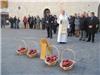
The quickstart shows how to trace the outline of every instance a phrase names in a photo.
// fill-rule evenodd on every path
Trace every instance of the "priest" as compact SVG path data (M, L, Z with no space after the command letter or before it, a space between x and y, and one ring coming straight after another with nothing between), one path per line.
M68 16L64 10L62 10L60 15L59 16L57 21L59 24L58 33L57 42L61 44L63 44L67 43L68 39L67 41L67 37L68 35L67 30L69 27L69 25Z

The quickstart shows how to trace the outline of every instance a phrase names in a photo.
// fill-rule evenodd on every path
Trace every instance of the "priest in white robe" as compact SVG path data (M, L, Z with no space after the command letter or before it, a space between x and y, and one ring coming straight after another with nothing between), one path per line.
M68 39L67 41L67 37L68 35L67 30L69 27L69 23L68 16L64 10L63 9L59 17L58 18L57 22L59 23L58 33L57 42L60 43L67 43Z

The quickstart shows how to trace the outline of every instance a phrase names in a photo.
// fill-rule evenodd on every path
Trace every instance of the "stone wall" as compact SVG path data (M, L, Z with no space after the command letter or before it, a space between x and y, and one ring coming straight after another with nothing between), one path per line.
M43 15L43 11L45 8L49 8L50 9L52 14L54 14L59 15L60 11L61 8L65 9L68 14L71 15L75 13L81 13L85 11L86 12L91 12L92 11L96 13L96 15L98 11L98 7L99 3L97 2L66 2L62 3L58 2L9 2L9 8L8 6L9 11L9 15L11 16L15 16L15 15L21 18L26 15L26 16L30 15L34 16L38 15L42 17Z

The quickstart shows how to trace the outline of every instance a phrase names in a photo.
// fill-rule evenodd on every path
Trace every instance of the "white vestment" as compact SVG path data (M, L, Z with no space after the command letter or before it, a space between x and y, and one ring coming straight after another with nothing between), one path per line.
M59 24L58 33L57 42L67 42L67 29L69 28L69 24L68 17L67 15L60 15L57 21Z

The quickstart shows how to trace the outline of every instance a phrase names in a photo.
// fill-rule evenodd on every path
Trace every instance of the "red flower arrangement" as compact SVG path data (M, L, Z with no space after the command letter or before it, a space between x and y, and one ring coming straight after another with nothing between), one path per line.
M55 65L57 62L58 57L56 55L52 55L50 56L46 56L45 63L49 65Z
M62 60L60 64L60 67L64 70L70 70L73 66L75 63L75 61L68 59L64 60Z
M22 55L26 54L27 50L27 49L23 47L21 48L16 51L18 55Z
M36 49L32 49L28 51L27 54L28 57L31 58L35 57L37 54L37 50Z

